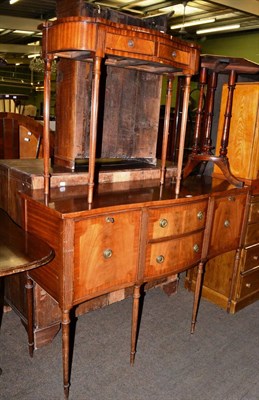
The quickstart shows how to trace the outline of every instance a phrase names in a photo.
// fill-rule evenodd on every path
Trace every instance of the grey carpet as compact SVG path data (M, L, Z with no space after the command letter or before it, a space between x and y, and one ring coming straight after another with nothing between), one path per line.
M131 298L79 317L77 324L71 380L70 400L232 400L259 400L259 302L253 304L234 315L230 315L202 298L195 335L189 335L192 303L192 293L187 292L181 284L178 293L170 298L159 289L154 289L148 292L145 299L134 368L129 366L131 311ZM0 400L63 400L62 377L61 334L50 344L36 351L32 360L28 355L26 333L14 311L3 315L0 340L1 345L0 365L4 371L0 379Z

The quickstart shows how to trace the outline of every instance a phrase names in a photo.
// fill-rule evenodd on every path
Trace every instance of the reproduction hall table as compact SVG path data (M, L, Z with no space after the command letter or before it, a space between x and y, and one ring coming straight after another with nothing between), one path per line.
M42 240L35 236L25 231L13 222L6 212L0 209L0 278L10 275L28 271L46 264L54 258L54 253L50 246ZM29 352L32 357L34 344L33 341L33 315L32 311L33 305L32 297L33 283L30 277L27 274L26 290L27 296L28 338Z
M44 188L46 197L49 192L50 181L49 158L49 130L51 75L52 62L55 57L73 60L84 61L93 65L89 132L85 134L89 137L88 202L92 204L94 192L95 169L97 145L98 121L100 119L102 98L100 94L102 67L109 66L116 70L123 68L124 69L141 71L167 77L167 96L166 100L162 150L160 183L163 184L165 179L166 161L171 103L172 99L172 83L174 76L185 76L183 102L177 171L175 192L179 194L182 167L190 88L191 76L198 73L200 49L197 44L184 41L159 31L136 26L131 26L119 23L115 23L99 17L68 17L58 19L53 22L47 22L42 26L43 34L42 52L45 63L44 87ZM69 137L65 137L65 146L69 147L70 142ZM67 106L65 102L57 105L57 109ZM135 132L136 137L141 134L141 132ZM63 132L58 132L59 137ZM79 99L75 96L75 102Z

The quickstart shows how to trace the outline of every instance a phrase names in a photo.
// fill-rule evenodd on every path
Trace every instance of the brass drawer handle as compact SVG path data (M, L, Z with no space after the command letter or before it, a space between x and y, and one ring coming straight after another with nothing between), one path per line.
M230 228L230 221L229 220L225 220L224 223L224 227L228 228L229 226Z
M199 245L198 244L194 244L193 248L194 252L198 253L199 251Z
M204 216L204 213L201 211L200 210L197 214L197 218L200 220L202 220Z
M233 202L234 201L236 200L235 196L230 196L229 195L228 200Z
M134 42L131 38L129 41L128 39L128 46L130 47L134 47Z
M251 283L247 283L244 285L248 288L252 287L251 286Z
M172 57L176 57L177 55L176 51L173 51L172 53Z
M106 222L110 223L114 223L115 221L113 217L106 217Z
M156 257L157 264L158 263L160 264L163 263L165 259L163 255L160 255Z
M168 224L168 223L167 219L161 219L159 223L160 225L160 227L165 228Z
M256 255L252 257L254 258L253 259L256 261L257 261L259 257Z
M103 255L105 259L107 259L111 257L113 253L111 249L106 249L105 251L104 249Z

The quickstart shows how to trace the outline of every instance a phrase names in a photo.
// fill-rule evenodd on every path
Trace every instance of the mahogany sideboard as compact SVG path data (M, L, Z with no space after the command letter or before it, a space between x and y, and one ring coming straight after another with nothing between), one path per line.
M104 184L99 184L90 208L87 199L88 185L51 189L47 203L42 189L28 193L22 192L24 216L24 228L40 237L53 247L56 259L40 270L31 272L30 277L36 282L58 303L61 310L62 327L64 386L65 397L68 397L69 379L69 328L72 309L85 301L122 288L134 287L133 296L131 358L133 364L136 348L136 335L141 285L180 272L199 264L199 277L197 281L193 308L192 333L195 325L204 264L208 259L227 251L237 250L234 265L235 270L243 238L243 227L247 212L248 188L235 189L225 181L193 177L184 181L179 195L175 195L175 189L169 179L162 187L157 180ZM234 289L230 288L229 299Z

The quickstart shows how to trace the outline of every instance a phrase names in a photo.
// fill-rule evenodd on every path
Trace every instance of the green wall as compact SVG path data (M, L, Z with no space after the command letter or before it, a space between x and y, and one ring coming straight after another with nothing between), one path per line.
M224 37L213 38L208 37L204 40L203 38L198 42L202 49L202 54L212 54L229 56L246 58L259 64L259 31L251 31L249 32L243 32L233 34L229 34Z

